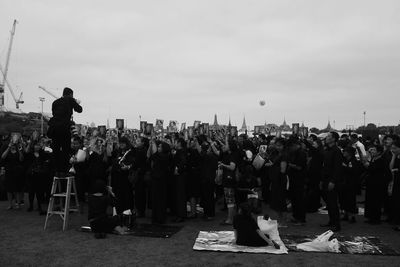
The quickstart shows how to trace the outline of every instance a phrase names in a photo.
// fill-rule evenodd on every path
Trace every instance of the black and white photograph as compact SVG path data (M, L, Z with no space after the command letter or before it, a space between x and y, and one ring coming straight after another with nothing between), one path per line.
M67 0L0 0L0 266L172 266L400 266L400 1L396 0L228 0L151 0L145 1Z

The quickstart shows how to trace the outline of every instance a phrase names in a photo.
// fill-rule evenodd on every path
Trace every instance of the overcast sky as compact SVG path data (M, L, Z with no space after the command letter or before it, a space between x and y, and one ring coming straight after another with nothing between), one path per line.
M214 114L218 114L219 123L228 123L229 114L233 124L241 125L244 114L249 125L268 123L281 124L285 115L288 123L299 122L309 126L325 127L329 118L336 128L343 128L347 125L360 126L363 122L363 111L367 112L366 121L383 125L400 123L400 1L365 0L355 1L293 1L278 0L242 1L231 0L171 1L42 1L0 0L0 63L4 66L12 23L15 18L18 22L9 70L9 79L17 93L23 90L25 103L21 106L23 111L40 111L39 96L46 96L45 112L50 112L53 99L37 87L41 85L61 96L63 86L74 88L76 98L82 101L84 112L74 118L79 123L106 124L107 118L114 127L116 118L125 118L130 128L138 127L139 116L152 123L156 118L191 123L196 120L212 123ZM6 88L6 106L14 108L13 100ZM260 99L266 101L264 108L259 105Z

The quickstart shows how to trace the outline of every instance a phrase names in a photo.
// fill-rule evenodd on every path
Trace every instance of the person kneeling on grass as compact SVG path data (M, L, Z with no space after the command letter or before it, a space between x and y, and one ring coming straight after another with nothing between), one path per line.
M239 208L239 212L234 218L233 222L233 226L235 230L235 236L236 244L238 245L256 247L269 246L273 246L277 249L281 248L279 245L264 234L259 228L256 221L253 218L251 214L251 206L245 202L240 204Z
M107 209L109 205L115 206L114 194L111 189L111 187L106 187L105 181L100 180L96 180L93 190L93 193L89 195L88 200L88 218L92 232L94 232L96 238L105 238L106 233L126 234L126 229L120 226L120 218L117 216L112 216L107 215ZM112 197L105 195L107 191L109 192Z

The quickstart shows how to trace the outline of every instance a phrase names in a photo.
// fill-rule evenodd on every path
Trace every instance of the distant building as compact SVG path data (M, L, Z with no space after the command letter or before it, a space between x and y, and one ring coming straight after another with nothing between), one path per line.
M279 129L282 131L291 131L291 127L286 123L285 117L284 116L284 120L282 125L280 125Z

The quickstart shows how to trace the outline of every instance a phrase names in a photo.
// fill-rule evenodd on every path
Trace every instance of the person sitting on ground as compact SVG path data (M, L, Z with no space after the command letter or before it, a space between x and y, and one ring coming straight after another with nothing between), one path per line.
M263 233L259 228L256 221L253 218L251 214L251 209L248 203L245 202L240 204L239 209L239 214L235 215L233 221L233 225L235 232L235 236L236 244L238 245L256 247L269 246L273 246L279 250L279 245L277 244Z
M112 216L112 217L107 214L107 209L109 205L114 206L115 201L114 197L115 197L110 187L106 187L105 181L101 180L97 180L95 183L93 193L89 195L88 200L88 218L92 232L94 232L96 238L105 238L105 233L116 233L121 235L126 233L126 229L120 226L120 218L117 216ZM112 198L104 194L108 191L112 197Z

